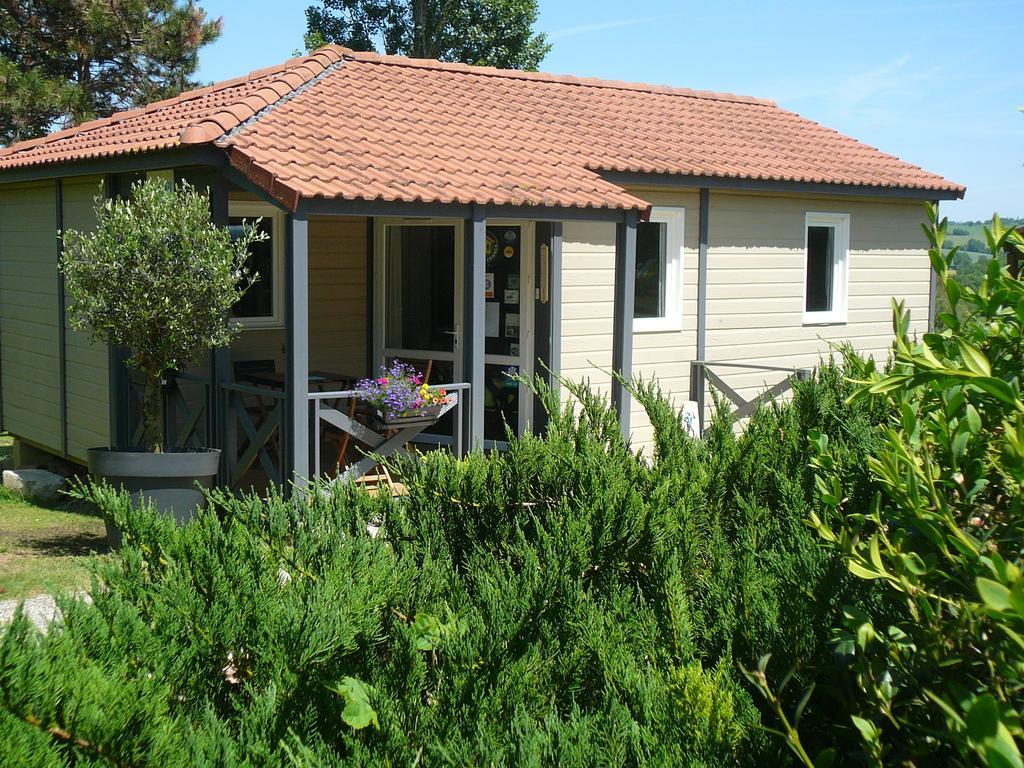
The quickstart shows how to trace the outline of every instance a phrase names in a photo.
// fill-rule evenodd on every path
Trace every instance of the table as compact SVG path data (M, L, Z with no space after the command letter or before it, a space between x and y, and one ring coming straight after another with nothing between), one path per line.
M308 373L309 388L311 392L336 391L342 391L352 389L359 377L341 373L315 370ZM285 389L287 375L283 372L271 371L254 371L245 373L241 378L252 384L281 390Z

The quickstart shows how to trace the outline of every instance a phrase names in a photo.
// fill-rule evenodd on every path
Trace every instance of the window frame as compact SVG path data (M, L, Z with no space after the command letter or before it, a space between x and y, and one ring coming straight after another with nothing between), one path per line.
M833 212L805 212L802 259L802 320L804 325L846 324L848 320L848 291L850 227L850 214ZM832 293L832 306L830 310L812 311L807 310L807 295L809 240L809 228L813 227L829 227L833 229Z
M663 268L664 292L664 310L663 315L656 317L633 318L633 333L668 332L678 332L683 330L683 279L685 259L685 207L656 206L651 209L648 223L666 224L665 237L666 244Z
M284 286L285 216L283 211L268 203L257 201L229 201L229 218L239 217L253 221L260 218L271 220L273 231L271 240L272 250L272 264L274 270L271 301L273 310L272 315L255 317L231 317L230 322L242 330L284 329Z

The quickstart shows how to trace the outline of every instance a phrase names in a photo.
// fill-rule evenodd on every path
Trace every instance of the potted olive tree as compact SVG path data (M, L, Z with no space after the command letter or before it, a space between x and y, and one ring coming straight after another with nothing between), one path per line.
M156 507L185 522L204 501L199 487L209 487L218 469L220 450L170 450L164 433L163 386L168 378L212 347L227 346L237 331L229 321L230 310L256 278L247 271L246 260L250 243L264 238L253 225L244 227L242 236L233 239L227 229L212 224L208 198L187 184L174 186L157 179L135 183L127 200L97 200L95 229L90 232L64 231L62 266L72 328L86 331L98 342L129 350L128 365L138 371L144 381L142 447L118 446L88 450L89 472L152 502ZM111 403L111 408L127 408L127 403Z

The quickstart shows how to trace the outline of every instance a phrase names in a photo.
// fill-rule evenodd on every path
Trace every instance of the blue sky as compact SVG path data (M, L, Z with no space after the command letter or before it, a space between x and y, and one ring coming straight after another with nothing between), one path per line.
M775 99L780 105L968 186L966 200L942 205L945 214L958 219L988 218L995 210L1003 215L1024 216L1024 112L1024 64L1019 53L1024 24L1019 0L844 2L699 2L663 0L540 0L539 29L547 32L554 46L541 68L548 71L725 91ZM199 77L205 81L223 79L283 60L302 45L307 2L272 0L199 0L210 15L225 19L222 39L202 51Z

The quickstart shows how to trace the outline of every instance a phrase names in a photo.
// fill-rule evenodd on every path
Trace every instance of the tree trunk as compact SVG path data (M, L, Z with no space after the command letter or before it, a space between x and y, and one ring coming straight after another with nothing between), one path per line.
M163 413L162 381L161 377L147 374L143 405L143 445L148 449L158 453L163 449Z

